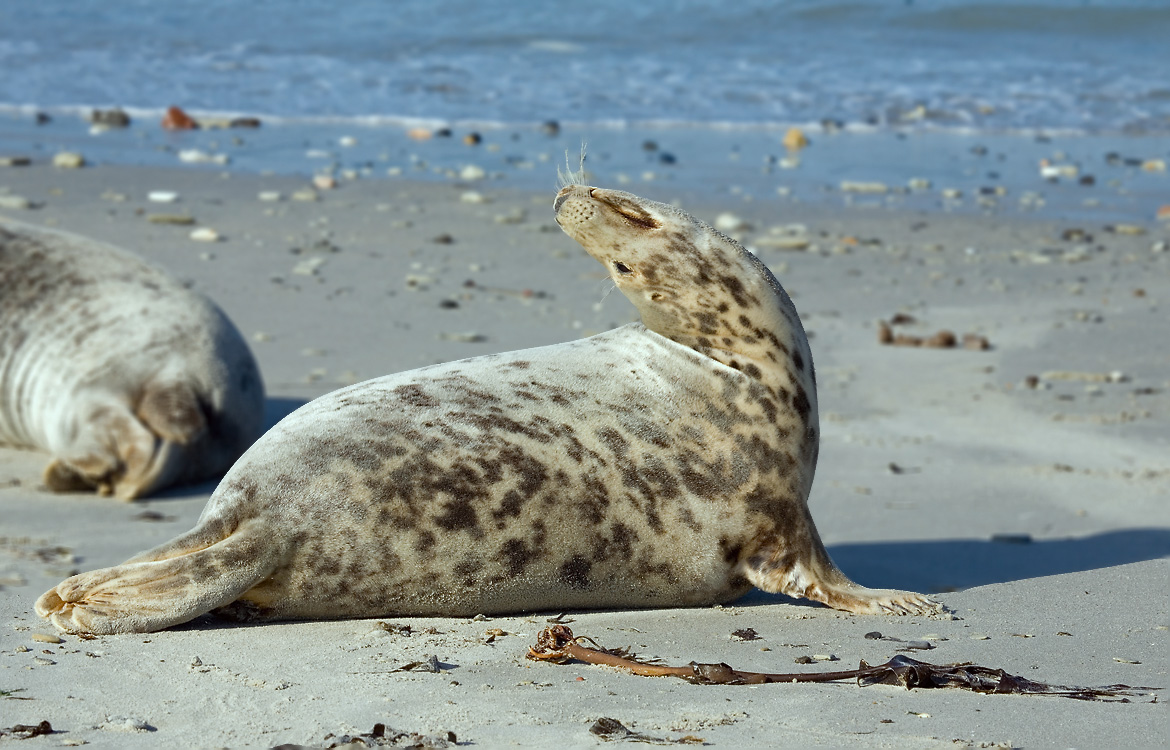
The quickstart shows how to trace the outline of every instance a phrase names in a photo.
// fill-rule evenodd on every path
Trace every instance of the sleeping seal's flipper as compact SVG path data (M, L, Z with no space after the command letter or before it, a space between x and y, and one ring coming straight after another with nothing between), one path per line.
M253 521L239 526L226 538L207 545L205 531L198 529L157 549L169 549L175 556L148 562L132 562L71 577L44 594L36 602L36 612L64 631L105 634L154 631L180 624L231 602L266 577L277 567L283 549L261 523ZM181 553L182 543L189 543L189 552ZM152 554L146 553L135 558L139 560Z

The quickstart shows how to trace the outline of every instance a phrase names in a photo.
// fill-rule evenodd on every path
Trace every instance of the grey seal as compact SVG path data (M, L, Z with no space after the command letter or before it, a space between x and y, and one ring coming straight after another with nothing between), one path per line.
M179 624L212 610L245 620L413 615L463 616L544 610L702 605L733 600L754 586L858 613L927 613L939 606L921 594L859 587L833 566L807 508L820 443L812 352L794 306L767 267L737 243L671 206L615 191L568 184L554 199L557 223L596 259L641 313L642 321L579 341L447 363L367 381L323 396L288 416L254 445L226 475L192 531L117 566L71 577L40 597L35 609L64 630L100 633L149 631Z
M42 450L53 456L44 473L44 484L56 491L94 490L130 501L172 485L221 476L262 431L265 393L259 370L246 343L218 306L125 250L92 239L3 219L0 223L0 444Z

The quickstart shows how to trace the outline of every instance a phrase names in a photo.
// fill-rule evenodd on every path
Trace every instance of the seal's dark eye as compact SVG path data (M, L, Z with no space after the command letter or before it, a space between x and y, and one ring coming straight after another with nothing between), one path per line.
M613 265L615 269L621 274L628 274L632 273L632 269L623 263L619 261L615 261Z

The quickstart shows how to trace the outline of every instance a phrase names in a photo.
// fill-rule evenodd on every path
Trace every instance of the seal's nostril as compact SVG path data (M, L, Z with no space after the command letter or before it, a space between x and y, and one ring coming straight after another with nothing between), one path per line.
M632 273L632 269L623 263L619 261L615 261L613 265L618 272L622 274L628 274Z

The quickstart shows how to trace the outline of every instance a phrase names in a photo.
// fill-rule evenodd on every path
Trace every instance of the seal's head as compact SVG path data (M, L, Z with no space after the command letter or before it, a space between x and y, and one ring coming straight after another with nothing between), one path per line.
M805 334L790 299L766 266L732 239L673 206L650 201L628 193L573 184L560 190L554 203L557 221L564 231L580 243L589 254L605 266L616 285L638 309L647 328L760 379L760 372L792 359L798 376L812 391L812 365Z

